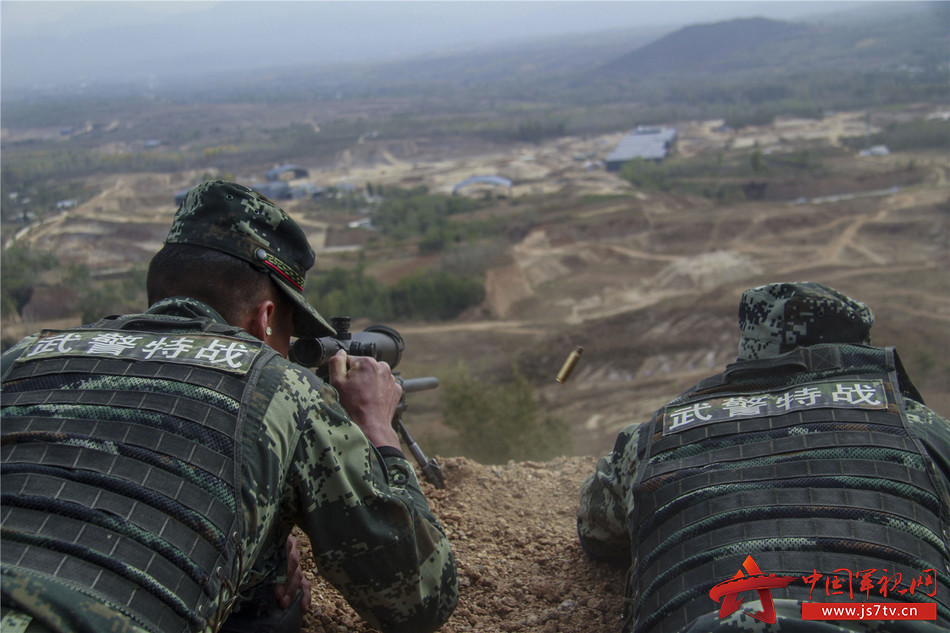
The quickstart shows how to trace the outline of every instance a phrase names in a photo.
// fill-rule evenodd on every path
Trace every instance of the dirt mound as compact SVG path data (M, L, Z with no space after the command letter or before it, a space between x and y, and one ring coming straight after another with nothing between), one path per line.
M424 482L422 486L434 511L447 531L457 560L460 585L460 602L450 620L439 630L443 633L479 632L600 633L619 630L622 605L623 570L590 560L579 547L575 525L580 484L593 472L597 461L592 457L559 458L547 463L527 462L488 467L464 458L441 459L447 482L446 490L436 490ZM309 572L314 591L312 613L305 618L305 633L375 632L355 613L335 590L313 572Z

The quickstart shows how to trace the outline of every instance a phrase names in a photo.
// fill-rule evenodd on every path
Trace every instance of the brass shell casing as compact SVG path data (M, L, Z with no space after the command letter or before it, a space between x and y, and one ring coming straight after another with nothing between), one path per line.
M583 347L580 346L572 350L559 371L556 377L556 381L563 384L567 381L579 361L583 351Z

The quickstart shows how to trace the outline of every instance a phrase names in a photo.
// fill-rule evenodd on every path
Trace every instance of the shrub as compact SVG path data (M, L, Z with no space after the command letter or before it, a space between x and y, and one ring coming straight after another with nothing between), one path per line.
M672 186L667 168L663 164L641 158L636 158L623 164L620 174L625 179L639 189L650 190L669 191Z
M441 239L443 243L450 228L448 217L475 209L478 205L477 201L467 198L430 194L425 187L418 187L410 190L397 188L387 189L386 198L372 213L372 224L384 235L399 239L428 235L427 246L430 248Z
M306 292L309 299L325 316L344 316L365 317L377 320L411 319L444 320L453 318L466 309L480 303L484 298L484 284L480 279L469 276L462 277L442 272L425 272L413 274L401 279L392 286L387 286L366 275L362 266L350 271L337 267L324 274L313 278Z
M23 244L15 244L0 254L0 311L5 317L14 312L20 315L32 296L39 273L55 269L59 266L59 259L52 252L34 252L27 246Z
M885 145L892 150L937 149L945 150L950 144L950 122L940 119L925 120L920 118L904 123L892 123L879 133L872 135L869 140L866 136L847 137L841 140L845 145L853 150L864 149L870 140L870 145Z
M394 318L400 319L421 318L427 320L446 320L454 318L469 307L480 304L484 298L484 286L481 280L469 277L458 277L442 272L422 272L402 278L390 289L390 297Z
M440 393L444 423L458 433L457 452L482 463L505 463L510 460L545 460L571 452L570 428L562 419L546 413L535 395L533 388L514 366L511 379L503 382L486 381L473 376L467 366L460 362L452 372L440 380Z

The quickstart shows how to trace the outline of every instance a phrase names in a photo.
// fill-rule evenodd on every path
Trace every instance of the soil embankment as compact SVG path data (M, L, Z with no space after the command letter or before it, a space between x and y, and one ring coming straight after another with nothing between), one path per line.
M458 566L461 600L449 621L440 629L441 633L493 633L510 632L555 633L602 633L619 630L623 588L623 570L590 560L580 548L576 534L576 513L580 484L595 470L596 458L578 457L556 459L546 463L528 462L489 467L464 458L440 459L448 483L445 490L436 490L424 482L424 491L451 539ZM305 618L304 633L369 633L374 631L345 603L340 594L310 571L313 589L312 613Z

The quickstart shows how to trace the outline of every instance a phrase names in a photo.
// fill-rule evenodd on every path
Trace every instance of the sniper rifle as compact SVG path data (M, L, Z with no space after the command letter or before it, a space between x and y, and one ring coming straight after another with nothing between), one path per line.
M401 358L406 343L395 329L382 325L373 325L360 332L350 332L350 317L332 317L331 324L337 333L333 336L297 339L291 346L289 356L291 361L311 369L324 380L328 380L328 360L340 350L344 350L348 355L371 357L378 361L385 361L394 371ZM392 421L393 426L419 465L426 479L438 489L445 488L443 472L436 460L427 457L412 437L402 420L402 415L408 406L406 393L437 388L439 383L436 377L427 377L403 380L397 371L392 372L402 387L402 394Z

